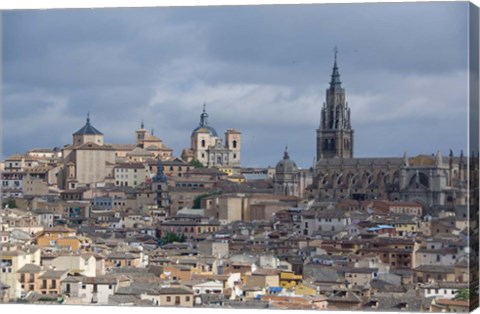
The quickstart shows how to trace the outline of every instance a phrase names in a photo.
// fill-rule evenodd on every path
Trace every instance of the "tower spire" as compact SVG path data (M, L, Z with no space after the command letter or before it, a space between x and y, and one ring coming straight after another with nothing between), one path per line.
M334 52L334 64L331 77L330 86L331 89L341 88L340 74L339 73L337 63L337 58L338 50L336 46L335 45Z
M87 124L90 124L90 114L91 113L87 112L87 121L86 119Z
M289 159L288 149L288 145L287 147L286 145L284 153L284 158L282 159Z
M205 127L208 126L208 115L206 111L206 104L204 101L203 107L203 111L201 115L200 124L201 127Z

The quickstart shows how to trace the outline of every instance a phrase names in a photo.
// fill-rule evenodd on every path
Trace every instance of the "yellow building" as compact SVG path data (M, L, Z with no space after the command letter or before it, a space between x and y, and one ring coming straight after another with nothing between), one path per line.
M399 235L404 235L410 233L417 233L418 231L418 223L412 220L398 220L392 223Z
M293 272L289 271L281 271L280 276L280 286L287 289L291 289L296 287L301 282L303 278L302 275L297 275Z
M80 238L76 236L76 232L74 230L63 227L53 227L51 228L46 228L36 236L36 244L40 247L47 247L51 246L64 247L69 248L74 251L79 250L90 242L84 239L84 237Z
M223 172L227 174L229 176L233 175L234 173L234 169L230 167L219 167L218 170Z
M317 287L309 283L303 282L302 283L298 283L295 287L295 294L297 295L308 296L312 296L317 295Z

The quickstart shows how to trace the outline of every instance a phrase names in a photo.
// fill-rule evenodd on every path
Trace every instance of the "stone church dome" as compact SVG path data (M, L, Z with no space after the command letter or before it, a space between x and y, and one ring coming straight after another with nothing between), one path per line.
M295 162L289 158L288 150L289 149L285 148L284 156L282 160L277 163L276 168L276 172L277 174L282 173L293 173L297 171L298 170L297 166Z
M218 135L215 129L212 127L208 125L208 113L206 112L206 108L204 103L203 111L200 117L200 122L199 126L195 128L192 132L192 137L196 132L201 131L207 131L210 135L211 136L218 137Z

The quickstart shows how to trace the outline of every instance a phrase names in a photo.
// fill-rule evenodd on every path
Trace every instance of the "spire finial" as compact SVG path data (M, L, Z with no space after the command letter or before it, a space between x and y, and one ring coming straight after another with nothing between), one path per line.
M203 107L203 111L201 115L200 124L201 127L205 127L208 126L208 115L206 111L206 104L204 101Z
M144 121L142 118L141 123L141 129L144 129Z
M334 65L332 71L331 79L330 84L330 88L334 89L335 88L341 88L340 74L339 73L337 63L337 58L338 50L337 46L335 46L334 51Z
M284 159L289 159L288 148L288 146L285 146L284 157Z
M87 112L87 124L91 123L90 122L90 114L91 113Z

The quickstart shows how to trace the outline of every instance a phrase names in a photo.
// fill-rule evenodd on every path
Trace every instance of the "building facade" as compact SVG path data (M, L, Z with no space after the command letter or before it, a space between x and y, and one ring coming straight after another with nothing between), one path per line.
M447 157L443 157L440 152L430 155L420 155L409 158L405 152L404 157L372 158L354 158L354 131L352 127L350 111L345 100L345 89L341 87L340 76L335 52L335 60L331 77L330 86L326 92L326 101L321 110L321 116L320 127L317 131L317 161L315 166L313 183L308 192L310 197L314 197L320 200L330 200L353 199L361 200L374 199L387 199L401 201L414 201L426 206L462 205L467 203L466 161L461 151L460 157L454 157L453 152Z
M182 153L182 159L188 162L195 160L200 162L207 167L240 167L241 154L241 132L234 129L228 129L225 133L224 143L218 135L217 131L208 123L208 114L204 105L203 111L200 117L200 121L199 126L194 129L191 136L191 148L184 149Z
M113 147L104 144L104 138L103 134L91 125L89 116L88 114L86 123L83 127L73 134L73 143L63 148L63 171L59 173L59 186L64 189L75 189L78 187L93 185L104 181L109 177L113 179L112 174L113 166L115 162L115 151Z

